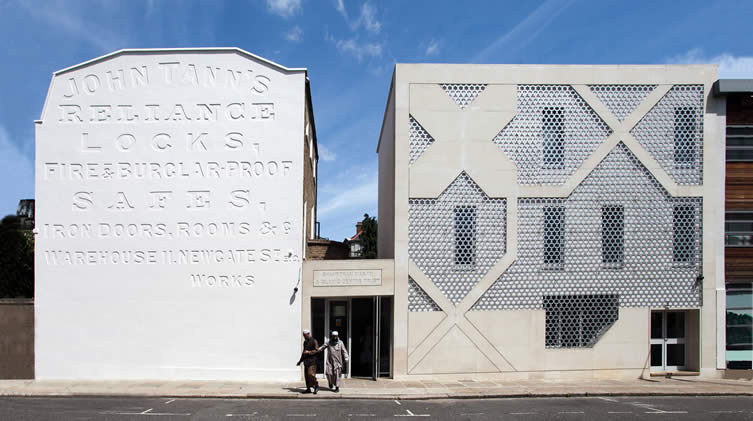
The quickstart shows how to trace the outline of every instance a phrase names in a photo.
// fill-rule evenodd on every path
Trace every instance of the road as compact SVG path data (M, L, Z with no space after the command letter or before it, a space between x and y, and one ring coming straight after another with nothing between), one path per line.
M80 420L144 421L229 420L299 420L306 419L395 420L413 419L436 420L521 420L525 421L546 420L628 420L635 419L658 420L753 420L753 397L652 397L481 399L412 401L328 399L293 399L281 400L154 398L86 398L74 397L38 398L0 397L0 421L57 421Z

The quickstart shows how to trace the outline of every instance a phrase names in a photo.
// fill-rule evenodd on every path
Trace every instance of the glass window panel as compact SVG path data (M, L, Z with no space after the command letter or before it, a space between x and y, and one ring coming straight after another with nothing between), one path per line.
M729 136L753 136L753 126L749 125L728 125L726 128L726 134Z
M475 265L476 237L476 210L475 206L456 206L454 210L455 224L455 265L470 266Z
M544 208L544 264L550 267L561 268L563 261L564 235L564 208L561 206L548 206Z
M727 149L726 154L726 161L753 161L753 149Z
M674 111L675 122L674 129L674 159L677 164L691 164L695 162L696 158L697 117L697 115L695 107L676 107Z
M736 309L732 310L728 309L726 317L727 325L730 326L740 325L743 326L749 325L753 325L753 310L749 309Z
M650 349L650 354L651 366L656 367L662 367L662 344L651 344Z
M728 290L726 298L726 308L749 308L753 307L753 292L749 291L733 291Z
M753 349L753 326L748 326L746 327L727 327L726 331L727 333L727 350L749 350Z
M725 246L748 247L753 246L753 233L749 234L745 234L727 233L725 236Z
M667 338L685 338L685 312L667 312Z
M685 344L667 344L666 347L667 350L666 361L667 366L676 366L681 367L685 365Z
M624 206L602 206L602 262L613 265L621 265L624 260Z
M725 217L725 221L729 222L730 221L753 221L753 212L726 212Z
M663 337L662 328L663 312L651 312L651 339L662 339Z
M682 205L680 206L675 206L673 210L673 258L675 263L690 263L695 253L695 237L695 208L692 206Z
M542 132L543 140L542 144L543 152L543 167L549 169L557 169L564 168L565 130L565 112L564 107L545 107L542 111Z
M728 231L745 232L753 232L753 221L736 221L732 220L732 221L728 220L725 225L725 229Z

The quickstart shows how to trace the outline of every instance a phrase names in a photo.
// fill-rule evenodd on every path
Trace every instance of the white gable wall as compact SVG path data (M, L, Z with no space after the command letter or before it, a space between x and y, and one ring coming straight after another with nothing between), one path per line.
M130 51L59 72L53 78L41 120L37 122L36 151L36 375L38 379L179 379L290 380L299 378L301 372L293 365L299 354L300 297L291 297L301 269L301 255L305 70L287 70L237 49L203 50Z

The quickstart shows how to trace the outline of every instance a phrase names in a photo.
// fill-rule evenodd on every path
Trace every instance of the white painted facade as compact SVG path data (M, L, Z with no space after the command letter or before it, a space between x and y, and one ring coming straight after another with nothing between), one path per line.
M36 378L41 379L161 379L294 380L301 374L293 364L300 354L301 299L292 292L299 282L307 228L303 226L304 115L306 108L306 69L288 69L238 49L181 49L173 50L124 50L54 73L41 118L36 123Z

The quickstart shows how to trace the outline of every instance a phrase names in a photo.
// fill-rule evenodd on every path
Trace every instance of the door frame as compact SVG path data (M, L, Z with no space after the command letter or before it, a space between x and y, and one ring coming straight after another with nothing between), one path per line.
M649 358L650 371L681 371L686 369L688 364L687 358L688 356L688 311L682 310L663 309L661 310L652 310L649 312L662 314L662 338L651 338L651 326L649 326L649 352L652 345L661 345L662 362L662 366L652 366ZM667 338L667 318L668 313L681 313L683 316L683 338ZM684 353L683 360L684 366L667 366L667 345L682 344ZM651 317L648 322L651 323Z
M381 364L379 352L381 325L380 314L381 296L351 297L322 297L324 300L324 332L326 336L324 339L325 343L329 340L329 334L332 330L330 326L330 306L332 302L346 301L347 335L347 340L346 347L349 353L353 351L352 344L352 302L353 298L372 298L372 316L374 319L374 327L372 330L373 339L372 346L372 374L371 378L376 381L379 376L379 369ZM352 378L352 365L350 361L347 365L347 372L342 373L344 378ZM326 373L327 350L325 347L324 362L325 366L320 378L326 378ZM390 359L392 351L390 349ZM351 353L351 362L353 357ZM360 377L364 379L369 377Z

